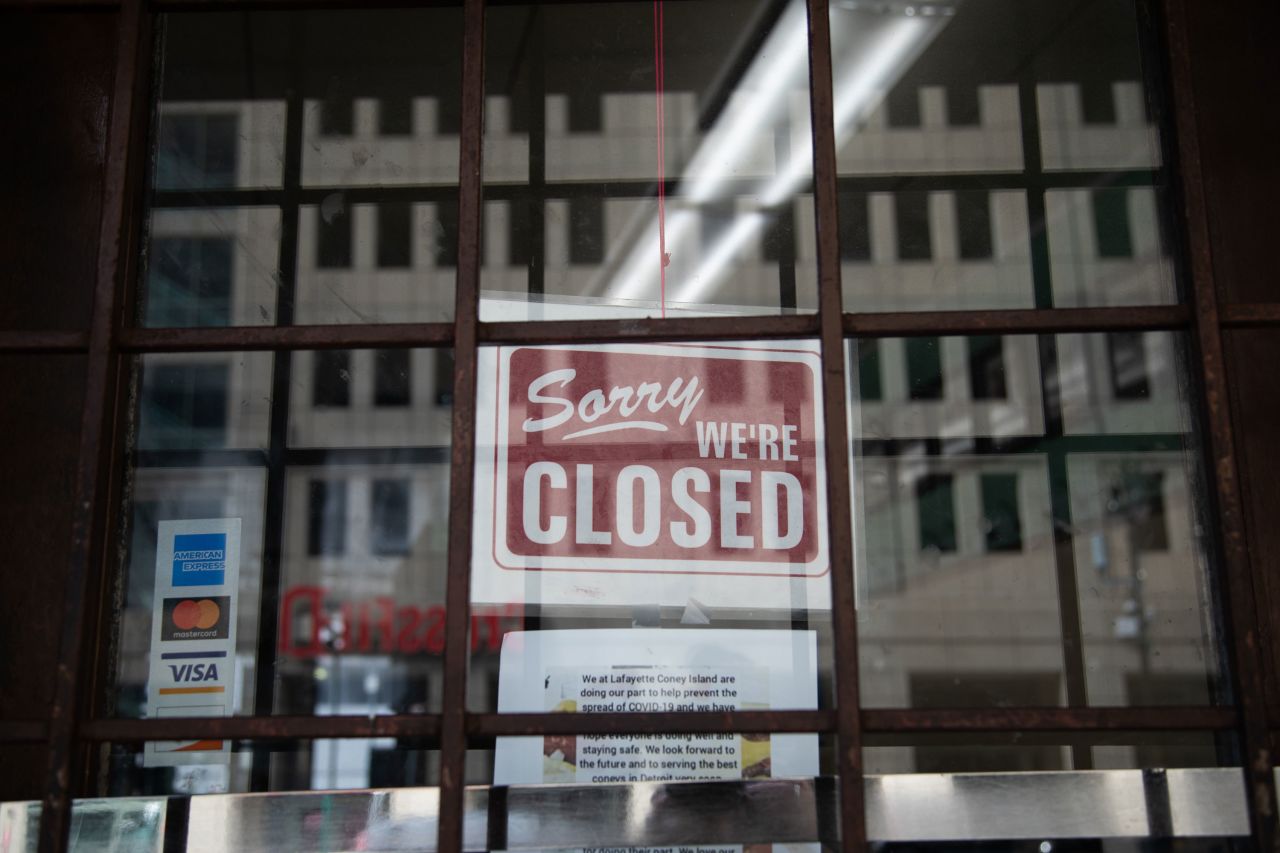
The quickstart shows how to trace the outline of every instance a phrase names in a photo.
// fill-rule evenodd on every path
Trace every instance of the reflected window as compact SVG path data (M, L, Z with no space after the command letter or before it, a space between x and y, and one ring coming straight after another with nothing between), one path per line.
M351 98L331 95L319 104L319 128L321 136L351 136L354 131L354 105Z
M943 396L943 380L941 354L941 340L936 337L907 338L904 344L909 394L911 400L941 400Z
M436 112L436 131L438 135L456 135L460 134L461 118L461 103L460 96L456 96L446 92L437 96L435 100Z
M412 260L411 242L413 209L409 202L396 202L377 205L377 265L381 268L406 268L411 266Z
M1117 121L1116 106L1112 82L1104 80L1083 81L1079 86L1082 120L1087 125L1114 125Z
M921 118L920 95L919 90L913 86L898 86L891 90L887 98L887 120L889 128L902 129L912 129L921 127Z
M407 480L376 480L372 482L371 498L370 547L373 554L379 556L401 556L409 553L410 484Z
M880 342L876 339L860 340L854 349L857 360L856 368L859 382L857 399L863 401L879 401L883 399L882 374L880 360Z
M1150 394L1150 379L1146 353L1144 332L1120 332L1107 335L1108 358L1113 396L1118 400L1139 400L1148 398Z
M733 199L725 199L703 205L702 210L701 226L702 244L705 252L713 250L728 233L733 225L736 214L736 206Z
M921 551L931 550L946 553L957 551L957 538L954 493L954 479L952 475L935 473L926 475L917 480L915 486L917 509L919 517L918 530Z
M1127 471L1120 475L1112 486L1108 509L1111 515L1120 519L1128 528L1129 539L1135 551L1158 552L1168 551L1170 546L1166 516L1164 489L1165 476L1162 472L1149 472Z
M411 353L407 350L380 350L375 353L375 378L374 401L376 407L401 407L409 405L411 394Z
M1022 550L1022 528L1018 498L1018 478L1015 473L981 474L980 485L985 543L987 552L1017 552Z
M346 550L347 482L340 480L313 480L309 483L308 506L308 555L313 556L335 556L344 554Z
M897 235L897 253L900 261L920 261L931 260L932 254L929 215L929 194L925 192L902 192L895 195L895 220Z
M599 94L572 87L568 95L568 128L571 133L599 133L603 130L602 111L602 102Z
M513 201L507 204L509 242L508 243L508 265L514 267L527 267L531 263L533 254L532 206L534 201L526 199Z
M230 322L232 285L232 241L225 238L199 237L156 237L151 241L146 298L146 325L153 327L182 327L225 326Z
M434 205L435 224L434 233L435 260L436 266L448 268L456 267L457 259L458 225L456 204L438 203Z
M411 135L413 130L413 100L407 95L385 96L379 99L379 131L382 136L404 136Z
M437 406L447 407L452 405L453 398L454 372L454 358L452 350L439 349L431 351L435 367L434 373L435 391L434 398Z
M577 265L593 265L602 263L604 259L604 226L603 199L597 196L572 197L569 201L569 263Z
M979 88L975 85L956 84L947 86L946 91L947 118L949 126L958 127L967 127L976 126L981 123Z
M973 400L1005 400L1008 396L1003 349L1004 339L1000 336L975 336L966 338L971 395Z
M1130 258L1134 255L1128 208L1128 189L1111 187L1093 190L1091 194L1091 206L1098 257L1104 259Z
M839 238L841 259L847 261L869 261L871 256L869 209L869 198L867 193L847 191L839 193Z
M337 269L350 268L352 264L352 223L345 210L327 211L322 207L319 212L317 230L317 266L324 269Z
M983 190L956 192L955 197L955 209L958 237L959 253L961 260L990 260L993 255L991 213L989 192Z
M223 364L158 364L148 367L145 373L141 406L141 434L150 447L183 449L220 447L226 445L228 380L228 367Z
M239 134L237 115L202 114L198 115L162 115L159 122L155 169L155 184L162 189L193 187L212 188L232 187L236 184Z
M771 215L769 224L765 232L762 243L762 256L765 261L772 263L794 263L795 253L795 243L794 222L788 209Z
M351 355L349 351L341 350L322 350L313 354L313 405L318 408L323 407L346 407L350 405Z

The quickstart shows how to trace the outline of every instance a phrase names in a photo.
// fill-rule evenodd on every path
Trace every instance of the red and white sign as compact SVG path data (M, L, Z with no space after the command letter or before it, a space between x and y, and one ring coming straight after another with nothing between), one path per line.
M818 353L782 345L655 345L488 347L481 365L477 475L476 601L528 599L490 573L580 575L569 586L580 593L550 597L562 601L638 603L633 595L613 596L606 576L718 576L717 585L733 584L732 578L823 578L828 570ZM682 600L686 592L664 581L664 600ZM706 583L693 584L707 597Z

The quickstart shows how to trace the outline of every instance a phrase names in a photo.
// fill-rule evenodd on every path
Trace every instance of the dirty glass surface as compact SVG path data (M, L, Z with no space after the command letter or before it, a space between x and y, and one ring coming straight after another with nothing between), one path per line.
M1163 332L1088 335L928 337L853 340L849 343L856 580L858 590L862 701L869 706L932 708L1077 705L1193 705L1227 701L1208 577L1212 551L1203 519L1205 484L1187 397L1184 335Z
M832 4L831 18L842 272L846 311L952 310L1167 303L1177 300L1165 221L1169 214L1155 96L1161 85L1145 55L1136 4L1031 0L981 0L887 3L852 1Z
M159 327L448 321L452 315L456 253L461 17L457 9L439 6L421 10L212 13L162 15L148 200L149 224L138 318L142 325Z
M485 198L481 320L813 311L817 300L812 215L807 29L804 3L699 0L655 6L641 2L517 4L489 7L486 34Z
M387 715L439 711L441 694L452 367L450 350L402 350L147 354L136 361L136 437L128 456L122 601L115 643L111 714L122 717L265 715ZM519 610L476 610L477 660L496 659L503 632L520 627ZM179 763L147 758L147 769L179 766L225 767L228 757L187 743L195 758ZM345 780L354 752L337 750L326 773ZM221 534L228 540L186 539Z

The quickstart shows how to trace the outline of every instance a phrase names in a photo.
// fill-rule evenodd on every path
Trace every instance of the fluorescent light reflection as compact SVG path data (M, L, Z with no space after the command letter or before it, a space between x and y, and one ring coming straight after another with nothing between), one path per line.
M739 211L727 232L708 248L698 247L701 216L695 205L726 197L725 184L750 170L752 157L766 141L772 147L771 128L779 126L788 112L790 95L807 90L808 28L803 4L793 4L784 14L747 72L724 113L682 171L689 176L667 200L666 243L673 262L667 271L669 308L708 300L729 275L738 254L760 236L771 220L766 210L782 205L812 178L812 152L808 144L791 144L788 158L778 164L772 176L760 179L758 191L739 197L738 204L755 204L755 210ZM844 145L856 132L860 123L950 19L948 15L929 17L832 9L833 44L846 46L835 59L833 116L837 147ZM634 233L617 264L612 257L586 291L604 294L609 301L657 300L659 286L657 225L647 205L627 230ZM693 268L685 259L701 255L700 261Z
M802 4L792 4L781 17L756 60L752 64L733 94L731 101L709 133L684 171L690 176L685 187L681 187L681 196L696 204L710 201L719 193L724 182L742 168L752 147L759 144L766 131L778 124L787 109L787 92L802 89L807 73L807 32L805 8Z

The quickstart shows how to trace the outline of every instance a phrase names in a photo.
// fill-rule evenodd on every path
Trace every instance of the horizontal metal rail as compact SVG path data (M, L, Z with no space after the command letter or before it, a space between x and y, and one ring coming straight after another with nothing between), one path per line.
M837 189L842 192L871 192L888 193L908 191L953 192L975 190L995 191L1029 189L1033 186L1044 189L1089 189L1101 186L1147 187L1157 185L1162 176L1155 170L1095 170L1032 175L1010 172L941 173L848 175L837 178ZM279 206L287 203L318 204L338 192L347 204L372 204L396 202L438 203L456 201L459 187L455 184L429 184L364 186L319 185L294 189L254 187L155 191L152 196L152 209L204 209L253 206ZM534 186L527 183L485 183L484 201L537 200L560 200L578 198L648 199L655 196L655 180L613 180L551 181ZM725 180L725 195L755 196L759 191L758 182L751 179ZM680 179L665 180L664 189L671 197L679 194Z
M872 733L1023 732L1095 733L1110 732L1223 731L1236 724L1236 710L1218 707L1118 707L1104 708L945 709L865 709L860 712L864 731ZM834 733L837 727L834 710L715 712L711 713L600 714L580 713L512 714L476 713L466 716L466 733L473 744L485 744L500 736L584 734L791 733ZM90 741L127 743L194 738L301 740L317 738L436 737L439 732L439 715L220 717L202 718L102 719L84 722L79 729L79 736Z
M1167 306L865 313L843 315L843 331L848 336L881 337L984 334L1039 334L1179 330L1190 323L1190 310L1184 305ZM814 337L818 331L817 314L796 314L779 316L702 316L698 317L500 322L478 324L478 340L483 344L523 344L754 340ZM127 329L120 332L120 348L127 352L265 351L307 349L446 347L452 345L453 323L372 325L258 326L176 329ZM22 343L28 348L38 347L38 340ZM0 351L4 351L5 339L0 338Z

